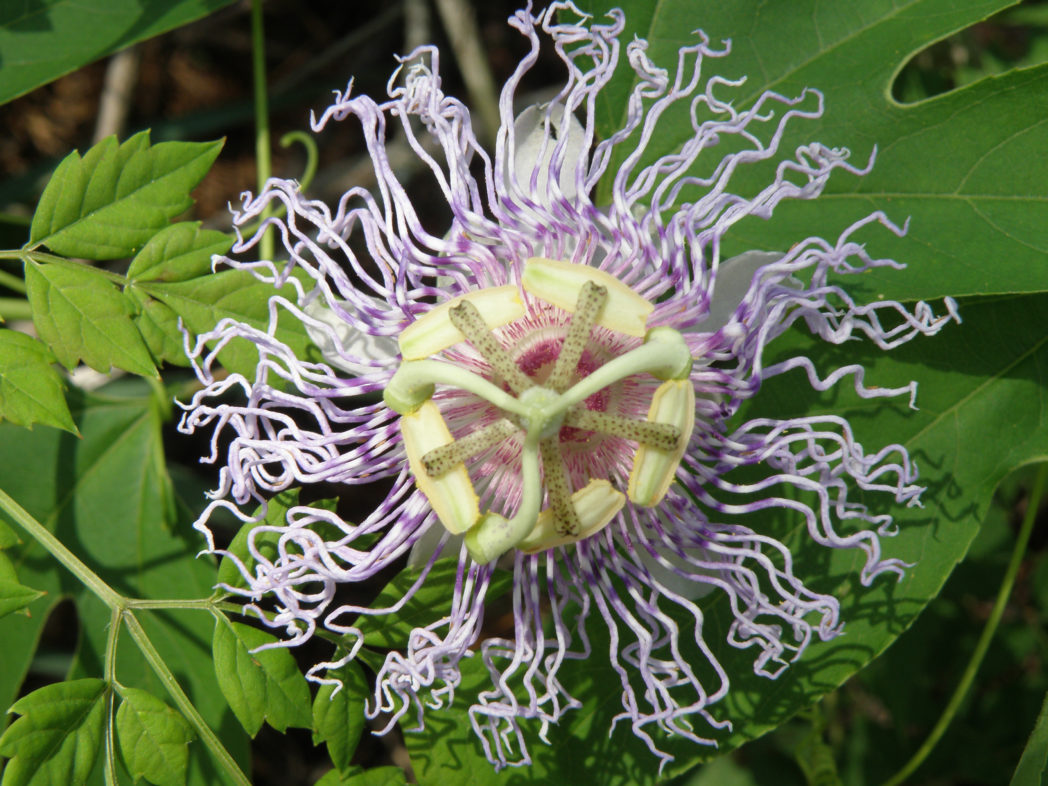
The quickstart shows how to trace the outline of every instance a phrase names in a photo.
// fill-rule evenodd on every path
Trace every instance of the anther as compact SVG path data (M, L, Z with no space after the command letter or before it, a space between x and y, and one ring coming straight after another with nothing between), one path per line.
M672 424L637 420L579 407L570 411L565 415L564 424L589 431L594 431L630 440L663 451L672 451L676 449L681 435L680 427Z
M554 517L554 529L557 535L576 537L582 529L571 498L570 483L557 438L553 437L541 441L539 446L542 459L544 478L551 510Z
M426 472L430 477L439 478L449 472L457 466L481 452L504 441L518 431L518 427L509 420L504 418L446 445L442 445L427 452L421 459Z
M580 291L577 303L559 354L547 382L548 386L559 393L564 391L570 386L572 376L576 370L594 325L601 314L608 300L608 288L587 280Z
M457 328L487 361L498 376L505 380L512 390L518 394L532 387L534 383L519 367L494 336L478 310L471 302L465 300L449 310L449 316L453 325Z

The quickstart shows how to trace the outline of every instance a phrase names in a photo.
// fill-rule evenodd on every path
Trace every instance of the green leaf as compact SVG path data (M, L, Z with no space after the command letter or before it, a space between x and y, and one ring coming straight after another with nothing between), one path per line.
M404 772L398 767L392 766L383 766L351 774L346 773L336 769L331 770L318 780L314 786L406 786L407 782Z
M25 608L33 601L44 595L46 593L24 586L18 581L15 566L7 555L0 551L0 618Z
M0 579L0 618L25 608L33 601L43 596L44 592L32 589L14 581Z
M34 324L41 339L47 343L59 362L71 369L81 360L96 370L107 374L113 366L144 376L156 376L157 372L148 351L131 318L129 305L116 287L98 272L86 266L75 268L29 261L24 269L29 301L33 309Z
M29 247L46 246L57 254L99 260L133 256L147 241L193 204L189 193L208 171L222 146L222 142L199 143L169 142L150 145L148 132L141 132L119 145L114 136L103 140L87 151L82 158L75 150L60 163L44 191L32 220Z
M4 79L0 84L1 104L93 61L138 42L185 24L231 4L233 0L163 0L145 5L138 0L81 0L75 3L64 0L36 0L28 3L0 3L0 60L4 67Z
M1044 786L1048 781L1048 697L1046 697L1034 729L1010 782L1010 786Z
M152 237L132 261L126 275L132 285L138 281L162 281L166 282L183 281L210 274L212 256L225 254L231 247L233 239L230 235L212 230L200 230L200 222L180 222L166 227Z
M142 778L158 786L181 786L185 784L188 761L188 743L195 738L195 733L183 716L149 692L133 688L124 688L120 690L121 702L116 714L116 729L125 766L135 780Z
M313 702L313 740L314 746L324 741L333 762L339 770L347 770L360 738L364 725L364 705L368 690L367 681L359 665L350 661L339 669L328 672L328 676L341 680L343 684L336 692L336 686L326 684L321 686Z
M269 300L275 291L272 285L258 280L248 271L229 270L179 282L139 282L135 289L162 303L181 319L188 330L195 334L210 332L221 319L230 318L264 331L269 321ZM231 341L220 354L221 363L228 369L254 379L258 362L258 352L254 344L245 339L238 338ZM277 338L291 348L298 357L307 358L312 344L300 320L283 318L276 331ZM281 384L278 379L271 384Z
M0 755L10 758L4 770L3 786L51 786L56 783L77 786L86 782L100 750L104 727L106 682L99 679L83 679L52 684L36 690L17 701L9 710L22 716L11 725L0 738Z
M458 571L458 559L450 558L438 560L414 595L398 611L383 615L374 614L362 615L355 622L367 645L386 648L405 648L412 630L432 623L451 614L452 592ZM395 576L369 605L371 609L391 608L400 600L418 579L422 570L407 568ZM513 587L513 573L498 569L493 574L486 596L488 602L497 598Z
M264 721L283 733L290 726L306 728L311 727L310 698L308 686L287 647L279 647L253 652L258 647L278 641L274 636L246 625L223 619L216 622L212 646L215 671L219 686L239 722L251 736L257 734Z
M78 555L100 577L125 596L141 598L208 598L215 580L215 562L200 555L201 538L190 526L203 504L206 483L186 478L174 495L164 459L160 410L144 381L132 379L142 392L140 397L87 396L71 391L70 405L82 438L50 429L29 430L0 423L0 485ZM24 537L24 544L4 550L16 564L20 582L49 593L33 605L31 618L16 613L0 620L0 705L12 703L26 674L50 610L62 598L73 598L79 620L80 641L71 676L102 675L111 610L84 588L36 542ZM248 738L233 720L215 679L210 646L214 624L211 615L197 610L158 611L139 616L140 622L202 716L243 767L248 760ZM166 690L132 642L122 639L116 655L116 671L122 684L162 696ZM190 745L188 782L195 786L226 782L203 745Z
M1045 291L1045 254L1048 249L1048 199L1043 184L1048 181L1048 135L1042 100L1048 88L1048 65L1012 71L916 104L900 105L891 98L891 83L904 63L923 48L1012 4L1010 0L916 0L902 4L877 0L842 7L813 0L765 5L743 0L696 5L689 0L598 0L585 9L599 15L611 7L622 7L628 19L624 42L636 34L650 41L647 53L660 67L674 68L679 45L696 41L690 31L701 27L714 44L732 39L730 56L703 60L703 76L747 77L742 88L720 88L716 95L744 110L767 88L792 98L811 86L824 93L826 110L822 120L793 120L779 150L787 157L800 145L812 141L853 150L853 163L864 164L876 144L878 152L874 171L862 179L835 172L817 206L788 201L777 206L772 220L746 219L728 235L726 255L748 248L786 249L810 234L833 239L852 222L880 208L900 224L910 217L910 232L901 240L883 233L869 243L870 252L907 263L907 270L872 274L861 285L865 296L913 300L955 295ZM602 92L597 111L603 137L622 126L633 71L621 64L611 85ZM644 161L677 148L692 132L687 106L663 116ZM743 167L732 180L731 191L749 195L770 181L768 167ZM721 158L716 147L703 152L703 162Z
M5 419L15 424L30 427L35 423L41 423L75 433L76 429L62 392L65 387L63 379L53 367L56 358L45 345L29 336L14 330L2 329L0 333L0 421Z

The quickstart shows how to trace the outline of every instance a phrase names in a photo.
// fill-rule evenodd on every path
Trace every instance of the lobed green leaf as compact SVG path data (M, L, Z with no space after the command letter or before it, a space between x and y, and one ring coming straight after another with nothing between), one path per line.
M104 730L106 682L99 679L80 679L52 684L36 690L15 702L9 711L21 715L0 737L0 756L9 757L3 776L4 786L52 786L57 783L78 786L86 782L100 750Z
M766 89L792 98L812 87L825 96L825 113L820 120L795 119L788 128L779 151L787 158L801 145L813 142L852 149L854 165L863 165L876 147L876 163L871 174L858 178L835 172L813 211L798 201L780 203L772 220L745 219L726 237L725 256L749 249L785 250L809 235L834 238L853 221L880 209L900 224L910 219L908 235L901 240L885 234L870 243L870 252L907 263L907 269L873 277L859 284L865 297L915 300L935 297L1044 291L1048 286L1044 263L1048 245L1048 157L1042 155L1048 144L1043 98L1048 88L1048 66L1044 65L991 77L916 104L901 105L891 98L891 85L902 66L919 50L1012 4L1014 0L915 0L903 4L877 0L843 6L811 0L771 4L742 0L697 5L688 0L592 0L584 9L599 15L616 6L624 9L627 26L624 41L636 34L649 41L647 55L660 67L675 68L679 46L697 41L691 30L701 28L718 48L723 40L731 40L731 54L702 62L703 79L715 74L731 79L746 78L742 88L723 88L714 94L744 110ZM597 103L600 131L605 137L623 125L628 92L637 82L623 62ZM691 117L685 107L662 115L643 162L675 150L692 134ZM752 196L771 179L770 167L746 166L733 175L731 191ZM703 152L703 163L721 159L719 146ZM813 95L803 108L815 109ZM786 108L776 108L776 123Z
M115 137L109 137L89 149L82 158L76 150L61 162L44 190L33 217L28 248L46 246L56 254L98 260L132 257L157 233L192 204L190 192L208 171L222 146L222 142L197 143L169 142L150 145L148 131L142 131L119 145Z
M195 732L181 714L147 691L125 687L120 689L121 702L116 714L116 730L125 767L135 780L143 778L157 786L183 786L186 781L188 761L188 743L196 737Z
M282 733L290 726L310 728L311 721L309 688L290 653L284 646L257 651L258 647L278 642L274 636L252 627L224 619L216 621L212 646L215 673L221 690L238 721L250 735L255 736L265 721Z
M35 422L76 433L76 428L62 392L65 387L64 380L52 365L55 361L54 355L44 344L29 336L14 330L0 329L0 420L7 420L18 425L31 427Z
M399 767L391 766L383 766L349 774L336 769L331 770L316 782L315 786L407 786L407 781L404 773Z

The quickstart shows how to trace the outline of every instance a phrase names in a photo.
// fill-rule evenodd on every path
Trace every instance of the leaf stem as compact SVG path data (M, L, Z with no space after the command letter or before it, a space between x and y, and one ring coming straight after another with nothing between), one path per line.
M104 678L107 684L106 711L104 775L106 786L116 786L115 726L114 721L115 708L116 660L116 654L123 611L114 607L111 614L105 652Z
M255 110L256 138L256 158L258 193L262 193L271 174L270 133L268 119L268 101L265 62L265 45L262 0L251 0L251 19L253 70L253 95ZM265 260L272 260L274 253L274 237L268 227L260 241L260 257ZM264 220L271 214L267 207L260 217Z
M162 683L178 708L194 727L203 742L230 778L230 782L244 786L252 786L250 781L228 751L205 721L183 690L133 613L128 610L123 613L124 623L156 675Z
M905 782L926 759L945 732L966 696L973 682L999 624L1016 579L1048 481L1048 462L1040 464L1034 480L1025 514L993 608L959 683L935 726L912 758L893 776L886 781L882 786L897 786Z
M33 517L2 489L0 489L0 508L24 529L93 593L111 609L125 609L126 599L115 591L62 544L55 535Z

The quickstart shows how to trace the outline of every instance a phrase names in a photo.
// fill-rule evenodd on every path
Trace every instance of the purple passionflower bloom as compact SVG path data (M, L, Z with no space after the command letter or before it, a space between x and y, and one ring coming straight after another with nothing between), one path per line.
M186 348L204 387L186 407L182 430L213 429L213 462L228 443L216 497L197 524L218 554L206 521L221 506L250 521L249 511L284 488L337 483L351 499L360 485L386 482L384 500L353 523L322 507L295 506L282 526L258 526L280 542L274 559L251 542L252 568L240 564L248 588L228 587L296 645L322 627L343 637L349 651L309 671L315 682L358 653L360 618L394 612L425 582L438 559L458 560L451 612L413 630L405 650L388 653L367 712L397 718L451 701L464 657L481 658L492 679L469 713L487 755L497 766L530 762L521 728L531 720L540 731L580 704L557 675L565 659L607 659L621 680L621 715L662 761L651 727L707 745L727 721L710 712L730 683L703 637L703 595L725 592L734 618L727 641L754 653L754 671L773 678L817 636L824 641L841 632L838 600L807 588L784 544L750 526L755 512L785 508L821 547L862 551L861 583L908 567L880 551L894 524L853 497L918 504L915 466L901 444L864 449L841 416L742 420L737 412L770 378L792 371L820 391L846 380L863 398L901 396L911 404L915 388L866 387L858 364L822 371L806 356L765 364L768 344L798 323L830 345L863 338L886 350L957 319L951 300L943 317L921 302L911 311L897 302L856 303L844 289L848 278L898 262L870 257L856 236L875 225L903 234L879 211L849 227L835 240L801 238L788 250L755 250L722 260L721 240L747 215L768 219L783 199L815 200L834 170L862 176L843 150L812 143L791 151L779 150L786 124L822 115L822 95L813 89L791 98L767 91L745 111L731 105L735 82L705 73L728 49L697 33L670 74L649 61L642 39L622 46L623 14L615 10L599 25L565 2L534 14L529 6L509 20L532 46L502 91L494 154L479 146L466 106L442 92L436 50L425 46L391 77L385 101L342 93L313 125L316 131L349 119L362 128L378 186L350 189L334 207L305 197L293 181L272 179L235 214L238 255L251 254L265 226L277 230L288 261L217 260L276 284L267 330L227 318ZM390 164L386 145L393 134L403 139L431 174L453 217L445 232L427 229ZM393 608L351 606L335 596L339 585L365 581L410 560L421 569L412 587ZM513 101L541 46L551 46L566 66L567 82L548 103L519 111ZM618 68L634 80L624 127L603 140L596 136L595 100ZM487 589L499 565L512 570L513 635L487 636L482 627ZM692 135L671 155L646 157L663 112L678 101L691 108ZM255 377L214 375L215 354L233 338L251 340L260 354ZM753 196L733 194L729 185L738 167L774 161L774 179ZM303 322L318 351L300 358L279 338L278 324ZM605 625L611 652L591 650L588 632ZM610 205L592 201L600 181L611 183ZM287 213L242 233L276 206ZM688 647L707 661L697 665L681 654Z

